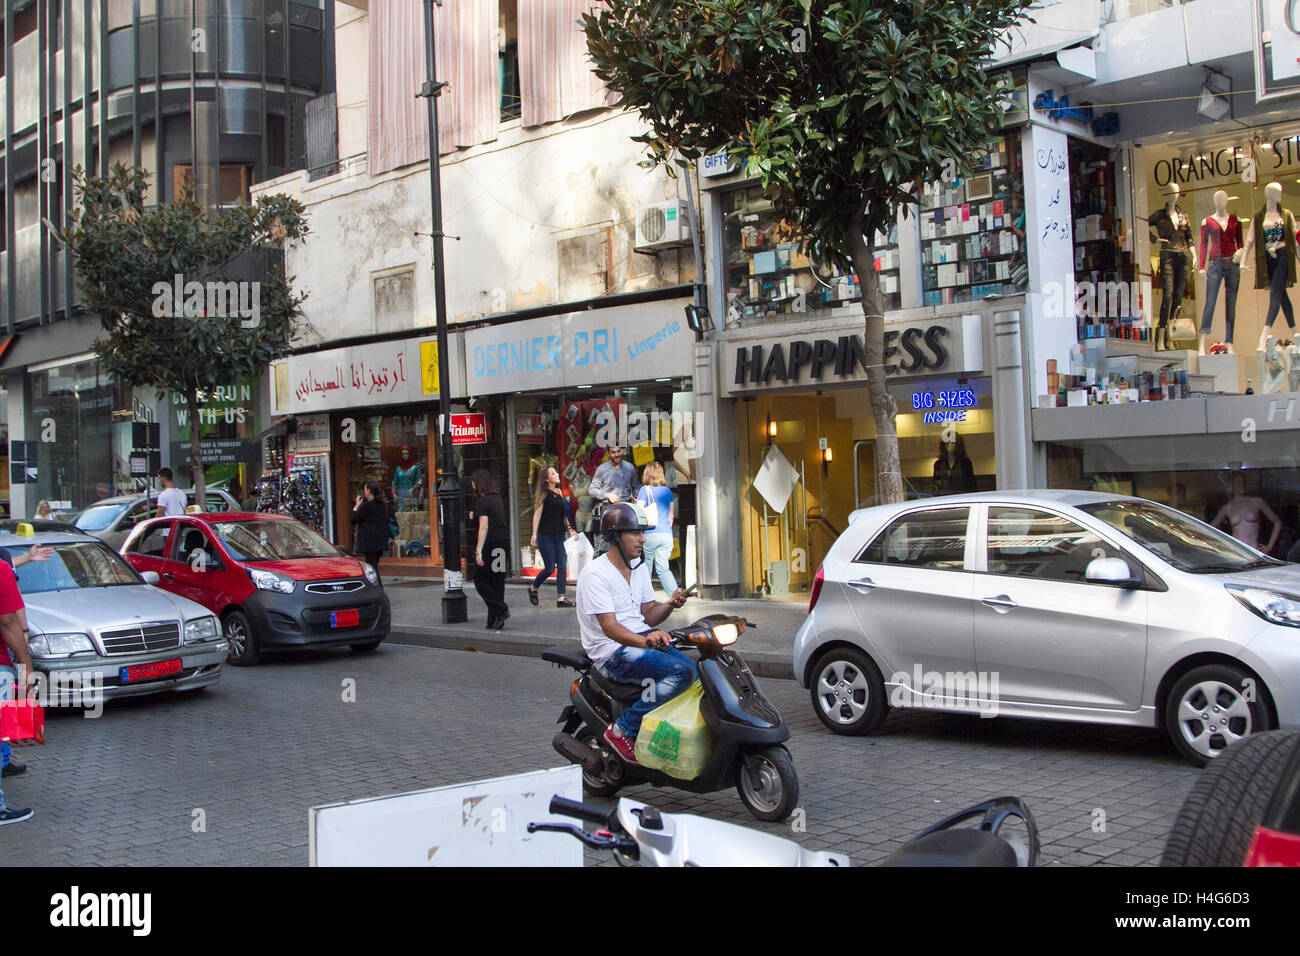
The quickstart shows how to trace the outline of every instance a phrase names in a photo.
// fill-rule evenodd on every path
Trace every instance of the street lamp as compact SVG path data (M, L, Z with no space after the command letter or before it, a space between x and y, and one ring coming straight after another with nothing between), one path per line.
M440 452L442 477L438 486L444 573L444 594L442 598L442 623L461 623L467 620L466 598L462 586L460 547L460 485L454 469L449 391L451 387L447 328L443 231L437 117L437 96L447 84L436 81L435 47L432 0L424 0L426 80L417 95L426 99L428 114L433 261L435 289L436 333L438 349L439 399L441 417Z

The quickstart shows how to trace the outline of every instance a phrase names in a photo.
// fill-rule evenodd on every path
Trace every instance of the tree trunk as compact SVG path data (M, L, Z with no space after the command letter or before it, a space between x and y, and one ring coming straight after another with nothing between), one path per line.
M861 215L855 217L850 234L849 249L862 292L861 302L865 318L863 342L867 365L868 389L876 430L876 455L878 476L877 503L896 503L905 500L896 427L897 404L887 389L884 350L884 303L874 262L874 235L865 235Z
M204 469L201 448L201 427L197 389L191 388L186 395L186 404L188 412L191 432L190 451L191 474L195 491L195 503L202 510L206 510L206 491Z

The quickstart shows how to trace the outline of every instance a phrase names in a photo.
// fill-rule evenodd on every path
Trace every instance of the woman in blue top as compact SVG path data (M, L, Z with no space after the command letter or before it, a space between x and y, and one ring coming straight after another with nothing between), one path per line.
M672 491L666 486L663 467L659 462L651 462L643 469L642 486L636 500L645 512L653 529L645 534L643 550L644 560L652 565L662 587L670 595L676 591L677 584L669 568L669 561L673 546L674 502Z

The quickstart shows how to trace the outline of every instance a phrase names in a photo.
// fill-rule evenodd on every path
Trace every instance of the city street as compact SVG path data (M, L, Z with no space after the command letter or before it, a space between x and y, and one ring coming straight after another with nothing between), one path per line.
M560 765L549 743L572 676L532 657L388 643L371 656L337 651L269 656L256 668L227 668L219 684L195 696L163 696L108 705L101 719L85 720L76 712L51 713L45 747L17 750L32 769L3 783L9 805L34 807L35 819L0 831L0 851L10 865L305 865L309 806L456 783ZM627 792L669 810L700 813L793 836L812 848L845 851L858 865L878 861L927 824L983 798L1011 793L1026 798L1042 831L1044 865L1157 864L1173 818L1197 774L1156 731L913 712L893 714L873 737L847 738L829 734L812 713L807 693L792 681L765 677L762 686L792 726L790 749L800 776L807 831L791 835L790 825L757 824L732 790L702 797L643 788ZM478 623L463 629L469 643L485 634ZM350 680L355 682L355 702L344 701ZM515 608L523 592L510 589Z

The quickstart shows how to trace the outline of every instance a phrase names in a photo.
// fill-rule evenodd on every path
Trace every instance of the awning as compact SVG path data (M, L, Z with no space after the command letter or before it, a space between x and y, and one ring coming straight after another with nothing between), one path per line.
M276 436L281 436L287 434L290 423L296 422L295 416L291 415L286 415L273 420L271 424L261 432L247 440L254 442L259 442L269 437Z

